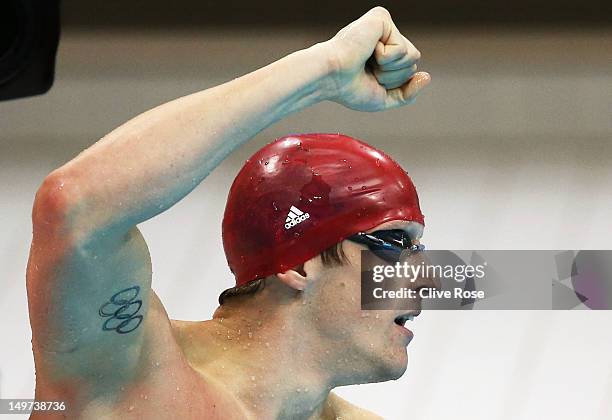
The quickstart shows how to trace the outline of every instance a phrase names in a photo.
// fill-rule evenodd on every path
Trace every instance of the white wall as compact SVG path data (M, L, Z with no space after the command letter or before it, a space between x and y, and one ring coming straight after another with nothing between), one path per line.
M154 286L174 319L209 318L220 291L233 283L222 252L220 226L227 191L243 160L266 142L288 132L312 131L343 132L363 139L390 153L409 171L418 188L427 224L424 239L429 248L466 249L612 249L612 176L612 77L606 57L612 46L611 32L432 32L419 27L407 33L423 53L423 67L432 73L433 83L412 107L379 114L358 114L327 103L291 117L257 136L253 141L233 154L183 202L141 227L154 257ZM60 49L57 81L51 92L43 97L0 103L0 232L1 326L0 397L31 398L34 381L24 277L31 231L29 216L34 191L46 174L122 122L160 102L225 81L332 34L328 33L219 33L129 34L65 33ZM399 381L340 389L342 396L393 419L465 419L607 419L612 417L612 355L611 312L482 311L478 312L425 313L414 323L415 339L411 344L408 373Z

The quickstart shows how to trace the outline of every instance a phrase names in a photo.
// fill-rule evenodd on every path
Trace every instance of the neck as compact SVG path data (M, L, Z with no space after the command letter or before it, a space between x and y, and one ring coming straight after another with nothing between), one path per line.
M328 417L330 408L325 405L330 391L335 385L332 366L326 362L329 355L314 338L309 336L303 317L282 316L282 311L269 312L257 310L235 310L218 310L213 320L194 324L190 339L188 356L196 369L200 370L220 384L243 405L244 409L258 418L316 419Z

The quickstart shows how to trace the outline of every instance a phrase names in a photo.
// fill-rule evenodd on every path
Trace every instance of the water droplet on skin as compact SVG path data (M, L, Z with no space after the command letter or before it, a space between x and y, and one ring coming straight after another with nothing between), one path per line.
M274 201L273 203L272 201L272 205L275 211L279 211L279 209Z
M157 367L161 366L160 365L160 364L157 360L155 363L156 368Z
M264 165L268 165L269 163L269 161L265 161Z
M148 395L144 395L143 399L144 398L146 400L148 400Z
M352 191L353 188L350 186L349 186L346 188L350 191Z
M365 185L361 187L362 190L366 190L366 186Z
M253 335L252 332L248 332L248 336L250 340L251 339Z
M294 235L294 237L299 237L300 235L300 233L299 232L295 232Z
M301 388L297 388L296 391L297 393L301 393L302 389L301 391Z
M176 391L180 391L180 387L176 387Z
M226 351L227 349L227 347L223 347L223 350Z
M232 339L230 335L227 335L227 339L229 340L233 340Z
M258 326L261 326L262 325L262 321L258 320L257 323Z
M380 167L380 161L381 160L377 159L375 161L377 167Z
M251 376L251 380L254 381L256 380L256 377L255 376Z
M129 411L132 411L134 408L134 406L132 405L130 406L129 407Z
M376 319L379 319L380 317L379 313L378 315L377 313L375 316Z
M266 347L270 347L270 343L268 342L266 342L265 345Z

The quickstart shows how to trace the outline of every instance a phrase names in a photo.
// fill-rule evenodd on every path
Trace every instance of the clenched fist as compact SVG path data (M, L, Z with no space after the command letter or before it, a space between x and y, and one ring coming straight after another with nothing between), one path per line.
M352 109L363 111L377 111L393 108L414 102L417 95L431 80L427 72L417 72L417 64L420 58L420 53L411 42L400 33L387 10L378 6L341 30L335 37L319 45L324 46L331 69L329 78L330 100L340 103Z

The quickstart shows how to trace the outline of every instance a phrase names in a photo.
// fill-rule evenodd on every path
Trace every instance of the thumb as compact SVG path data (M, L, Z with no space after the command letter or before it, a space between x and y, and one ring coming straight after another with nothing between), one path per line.
M431 76L426 72L417 72L414 76L409 79L405 84L399 87L392 89L386 91L385 105L385 109L390 109L409 104L414 103L419 92L431 82Z

